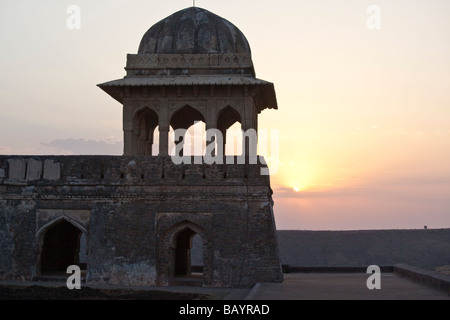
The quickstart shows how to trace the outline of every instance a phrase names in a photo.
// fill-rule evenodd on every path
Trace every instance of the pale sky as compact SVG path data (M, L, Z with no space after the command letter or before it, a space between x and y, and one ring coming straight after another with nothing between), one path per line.
M246 36L251 46L257 77L275 83L279 110L264 111L260 116L259 129L279 129L280 171L271 178L274 194L276 222L278 229L325 230L379 229L450 228L450 18L450 0L346 0L268 1L264 0L226 1L197 0L197 5L221 16L235 24ZM122 106L95 85L124 77L127 53L136 53L142 36L155 23L175 12L192 5L192 1L114 0L39 0L1 0L0 5L0 102L0 154L105 154L120 155L122 151ZM78 5L81 11L81 30L69 30L66 25L69 5ZM381 10L380 29L370 30L366 22L373 16L366 9L374 4Z

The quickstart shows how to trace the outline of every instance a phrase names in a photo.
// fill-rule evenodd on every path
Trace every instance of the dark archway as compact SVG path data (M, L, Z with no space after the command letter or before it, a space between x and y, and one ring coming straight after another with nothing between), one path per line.
M205 118L200 111L188 105L186 105L180 109L175 112L171 117L170 124L174 130L181 129L187 129L194 125L196 121L201 121L206 123Z
M41 264L41 274L55 273L62 272L66 272L68 266L73 265L79 265L80 249L80 240L83 232L74 225L63 219L51 227L45 232L40 260Z
M158 263L157 267L158 277L157 282L159 286L178 285L181 283L187 284L186 282L192 280L197 284L200 279L202 285L207 287L211 286L212 280L212 266L213 256L210 236L206 233L204 228L200 227L199 224L186 220L180 220L180 222L165 230L160 230L160 249L158 255ZM197 259L188 260L192 258L189 254L193 249L197 251L193 242L196 235L201 238L196 240L201 246L202 255L198 258L203 262L201 272L195 271L192 267L198 266ZM191 265L191 273L201 273L193 276L176 276L175 269L179 269L177 273L181 273L180 270L184 268L187 272L189 268L188 263ZM177 256L177 246L178 248L178 259ZM200 225L206 223L203 221ZM177 268L176 265L182 265Z
M199 234L197 234L192 238L191 257L191 272L194 273L203 273L204 261L203 244L203 240Z
M193 240L198 234L191 229L187 227L179 232L176 236L175 246L174 251L174 277L187 277L191 276L193 272L198 273L203 273L198 270L192 270L192 259L191 250L193 246Z
M192 239L195 235L195 232L190 229L191 228L187 228L179 232L177 236L176 241L174 265L174 274L177 278L177 276L187 276L191 274L191 255L190 251L192 246Z
M134 121L135 123L134 127L136 132L137 144L137 151L138 155L143 155L152 156L153 154L152 150L155 139L155 128L158 126L159 122L158 116L156 112L148 108L145 108L136 113Z

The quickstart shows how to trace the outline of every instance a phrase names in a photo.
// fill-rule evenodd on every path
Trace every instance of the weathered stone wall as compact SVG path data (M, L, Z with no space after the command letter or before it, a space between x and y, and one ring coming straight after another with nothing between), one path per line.
M269 178L260 174L262 165L174 165L169 157L48 156L34 157L0 156L0 279L15 279L30 280L40 273L40 252L45 232L56 220L65 219L79 228L87 236L88 256L87 282L132 285L168 285L171 272L171 252L175 234L185 227L190 228L202 237L204 249L204 285L218 287L248 287L259 281L281 281L282 277L277 244Z

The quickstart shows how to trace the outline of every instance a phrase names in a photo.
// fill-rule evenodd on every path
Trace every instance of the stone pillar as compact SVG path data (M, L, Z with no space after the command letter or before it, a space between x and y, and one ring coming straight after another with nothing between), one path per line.
M124 131L124 156L131 156L132 154L132 141L133 137L132 130L128 130Z
M181 145L181 147L182 147L180 156L184 156L185 154L185 148L184 150L185 144L186 134L184 134L180 143L179 141L176 145Z
M226 144L227 136L226 138L227 129L223 130L221 130L222 138L223 136L222 147L223 152L222 156L225 156L226 154Z
M169 154L168 148L169 138L169 125L163 126L160 125L159 130L160 134L159 151L159 156L168 156Z
M165 88L163 89L164 94L160 101L160 107L158 116L159 126L159 131L160 135L159 138L159 156L169 156L169 136L170 124L169 105L168 101L165 97Z
M207 131L211 129L216 129L217 127L217 123L215 119L211 119L207 121L205 130ZM216 141L214 137L209 143L207 140L206 145L207 149L210 145L215 144ZM217 148L215 148L213 154L210 154L213 156L217 155Z
M152 149L153 145L154 137L153 138L154 130L150 130L150 132L148 136L148 139L146 145L146 155L150 156L154 155L151 153L153 153Z
M143 134L141 132L141 136L140 134L138 140L139 141L138 148L138 155L146 155L147 141L147 140Z
M138 133L133 131L132 133L131 146L131 154L129 155L138 155L138 143L139 135Z
M257 155L257 130L255 118L255 112L252 99L251 97L246 97L245 102L244 111L245 117L242 122L242 129L244 132L242 143L243 147L243 152L246 158L252 155L255 156ZM248 131L252 129L254 130L254 132ZM253 141L251 141L253 137Z
M131 105L127 103L124 103L123 110L123 120L124 142L124 154L125 156L129 156L133 155L133 148L132 144L133 138L133 109Z

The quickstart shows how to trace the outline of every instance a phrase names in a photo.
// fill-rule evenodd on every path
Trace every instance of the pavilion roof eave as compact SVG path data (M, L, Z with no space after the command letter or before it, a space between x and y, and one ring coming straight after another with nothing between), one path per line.
M273 83L252 77L231 75L229 76L181 76L147 77L128 77L103 83L97 85L103 90L120 103L123 103L123 88L130 87L151 87L174 86L225 86L229 85L234 86L256 86L261 88L262 97L261 101L264 101L264 105L258 106L259 112L267 108L272 109L278 109L275 91Z

